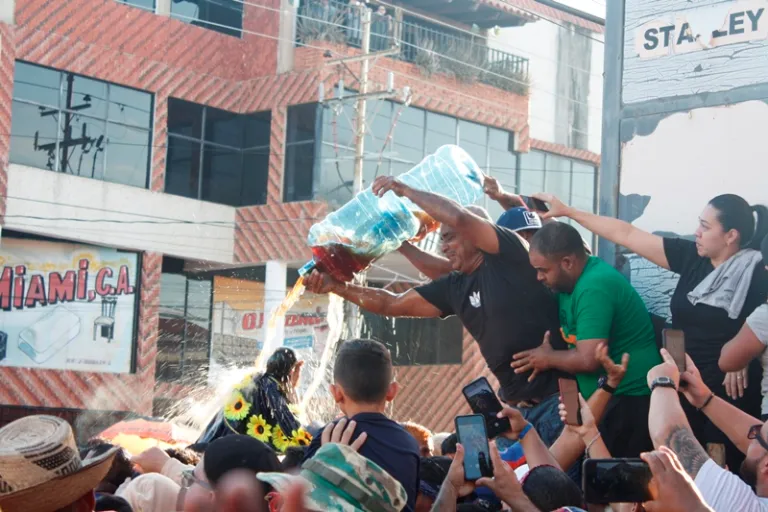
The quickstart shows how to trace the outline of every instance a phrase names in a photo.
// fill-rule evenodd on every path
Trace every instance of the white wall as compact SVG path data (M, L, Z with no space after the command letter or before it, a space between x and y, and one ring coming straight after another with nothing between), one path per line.
M182 258L227 263L233 262L235 208L93 179L11 164L8 170L8 194L5 224L6 230L15 230L118 248L158 252ZM120 221L111 223L103 220Z
M500 29L498 35L489 34L489 46L513 54L528 58L531 83L529 114L530 133L533 138L555 143L561 143L556 138L557 111L558 41L560 27L545 20L541 20L518 27ZM592 48L588 104L588 150L600 154L601 143L603 76L603 44L592 40ZM602 34L594 34L590 36L602 42Z

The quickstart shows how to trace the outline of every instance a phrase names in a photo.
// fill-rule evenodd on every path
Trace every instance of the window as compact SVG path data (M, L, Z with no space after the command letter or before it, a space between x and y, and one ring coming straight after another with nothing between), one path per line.
M116 0L121 3L144 9L148 11L155 12L155 0Z
M450 364L462 364L463 326L456 316L445 319L389 318L362 311L362 337L379 340L390 349L394 366L404 366Z
M265 203L268 173L271 112L262 112L251 114L237 114L177 99L170 97L168 109L168 142L165 192L173 194L238 207Z
M595 196L597 170L595 166L586 162L539 151L532 151L520 155L520 193L527 195L543 191L555 194L562 200L579 209L592 212L596 211ZM577 224L568 220L567 222L580 231L583 237L594 245L594 237L591 233Z
M197 382L205 379L208 370L210 350L210 330L212 291L211 279L199 279L183 272L184 261L164 257L161 279L158 348L156 378L162 381L182 381Z
M311 200L313 196L313 181L315 162L315 137L317 113L320 107L315 103L289 106L287 110L286 140L284 176L284 201L298 201Z
M10 161L14 163L117 183L146 188L148 184L151 140L153 102L151 94L93 79L17 61L15 66Z
M517 189L517 160L518 156L513 150L514 135L506 131L494 128L489 128L489 164L488 173L497 179L502 188L506 191L515 193ZM502 207L495 201L489 199L486 204L492 219L496 220L504 211Z
M171 16L185 22L236 37L241 37L243 17L243 0L172 0L171 7Z

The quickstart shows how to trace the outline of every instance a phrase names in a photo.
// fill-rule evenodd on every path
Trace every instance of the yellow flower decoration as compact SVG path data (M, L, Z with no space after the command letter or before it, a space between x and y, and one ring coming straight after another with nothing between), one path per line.
M262 415L253 415L249 420L247 426L247 434L263 442L267 442L269 439L272 432L272 427L268 425Z
M252 385L253 381L254 374L252 373L247 374L243 379L235 388L241 390L248 387Z
M301 428L292 432L292 445L297 446L305 447L309 445L313 439L311 435L303 429Z
M272 443L277 450L282 453L290 446L290 441L284 434L282 430L279 426L275 426L272 431Z
M251 404L245 401L243 395L239 392L235 390L224 408L224 415L226 419L234 421L241 420L245 418L250 410Z

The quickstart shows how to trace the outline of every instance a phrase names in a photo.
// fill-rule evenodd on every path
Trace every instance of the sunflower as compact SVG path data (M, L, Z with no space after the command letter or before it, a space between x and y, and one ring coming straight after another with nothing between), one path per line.
M250 373L244 377L240 383L236 386L235 385L235 389L241 390L249 387L253 384L253 380L254 374Z
M297 446L304 447L309 446L313 438L310 434L300 427L299 429L292 432L292 445Z
M250 410L251 404L247 402L241 393L235 390L224 408L224 415L226 419L235 421L244 419Z
M282 453L290 446L290 441L284 434L282 430L279 426L275 426L272 430L272 443L277 450Z
M263 442L267 442L269 439L273 428L266 422L262 415L252 415L248 421L247 426L247 434Z

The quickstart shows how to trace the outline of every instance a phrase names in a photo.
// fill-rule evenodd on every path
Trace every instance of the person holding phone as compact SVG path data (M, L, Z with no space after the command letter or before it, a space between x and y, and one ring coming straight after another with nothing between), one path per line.
M582 396L589 398L600 386L605 390L604 372L595 354L596 347L603 343L607 346L611 359L618 362L626 352L630 357L627 373L618 388L608 390L614 395L600 425L608 447L617 457L635 457L651 448L647 427L647 415L650 393L645 381L645 373L660 361L650 316L639 294L618 271L603 261L586 253L577 230L564 222L545 225L535 236L531 243L530 260L542 282L558 294L561 332L570 349L566 351L554 351L546 336L540 347L516 353L512 365L519 374L534 371L529 378L536 379L538 372L553 369L574 373Z
M527 243L511 230L495 225L484 210L465 208L443 196L411 188L394 177L378 177L371 190L379 196L390 193L409 199L442 225L440 234L443 252L451 263L452 272L429 283L399 294L379 289L338 282L328 275L314 270L305 280L307 291L320 294L334 293L370 312L389 317L443 318L455 315L477 342L487 365L500 383L500 398L508 404L520 406L548 444L553 443L562 429L557 414L557 379L564 374L555 370L541 373L535 380L528 380L530 373L515 373L510 366L514 353L538 346L547 330L552 332L552 345L563 350L567 347L558 334L558 315L556 299L550 291L536 280L536 274L529 261Z
M672 328L684 330L687 352L700 369L706 383L716 394L752 415L759 415L761 368L756 362L741 372L726 373L719 368L718 363L723 346L737 334L753 311L766 302L768 295L768 271L763 266L758 248L768 232L768 208L763 205L750 206L746 200L735 194L723 194L710 200L700 215L694 241L648 233L622 220L600 216L568 206L551 194L535 194L550 205L550 210L544 217L567 217L577 222L597 235L621 246L680 276L671 299ZM725 443L726 463L731 467L739 467L741 454L711 423L685 404L686 412L698 439L705 444ZM735 293L730 295L726 283L738 283Z

